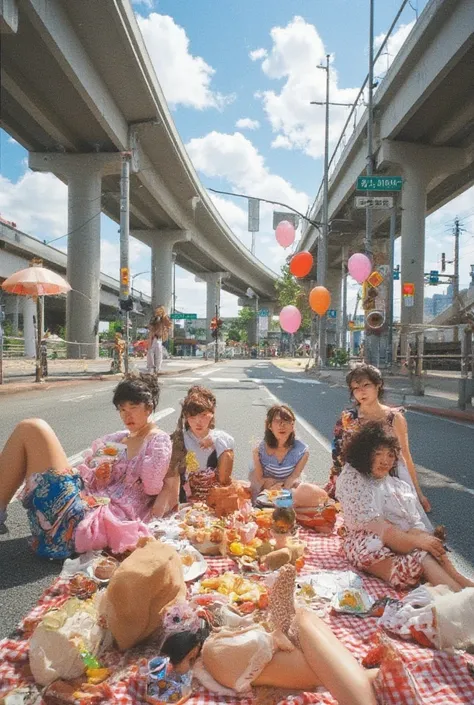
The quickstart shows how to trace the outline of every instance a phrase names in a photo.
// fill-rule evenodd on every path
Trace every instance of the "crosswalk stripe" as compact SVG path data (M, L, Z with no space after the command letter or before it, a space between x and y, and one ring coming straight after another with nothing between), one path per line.
M221 370L223 368L216 368L212 367L209 369L207 369L201 372L198 372L197 374L202 377L210 375L215 373Z

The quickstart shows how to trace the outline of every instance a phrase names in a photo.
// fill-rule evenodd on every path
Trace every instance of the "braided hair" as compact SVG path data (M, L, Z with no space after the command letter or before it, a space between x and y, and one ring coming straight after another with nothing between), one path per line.
M185 398L182 402L182 407L175 431L171 434L172 448L172 453L169 468L169 473L173 475L184 475L186 467L185 464L186 452L184 437L184 431L188 429L188 425L186 421L186 417L191 416L195 416L201 413L210 412L215 413L216 403L216 398L212 391L200 385L194 385L189 389ZM210 428L214 428L214 418L210 424Z

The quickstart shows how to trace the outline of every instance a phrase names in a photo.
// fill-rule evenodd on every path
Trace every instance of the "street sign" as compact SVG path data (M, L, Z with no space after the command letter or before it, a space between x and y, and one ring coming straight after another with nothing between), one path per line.
M366 208L370 208L375 210L390 209L393 207L393 196L372 196L368 197L364 196L356 196L355 201L355 207L361 209Z
M197 318L197 314L195 313L174 313L170 314L170 319L175 320L196 320Z
M381 285L384 280L383 276L377 271L373 271L370 275L367 280L369 284L375 288L376 288Z
M368 191L401 191L403 182L403 178L400 176L390 176L383 175L379 176L362 176L357 178L357 190Z
M431 270L429 274L429 284L431 285L435 285L439 283L439 271L437 270Z
M332 319L336 319L337 317L337 310L331 309L330 308L327 312L327 317Z
M248 232L259 232L259 214L260 200L253 198L248 198Z
M269 310L264 308L263 308L259 310L259 317L268 317L269 315Z

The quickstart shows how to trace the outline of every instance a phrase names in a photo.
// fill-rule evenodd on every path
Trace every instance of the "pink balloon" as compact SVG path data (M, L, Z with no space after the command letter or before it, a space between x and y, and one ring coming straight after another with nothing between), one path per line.
M282 329L288 333L292 333L296 332L299 328L301 324L302 317L299 310L296 306L290 305L286 305L281 311L279 317L280 324Z
M275 231L276 241L284 248L286 248L293 244L295 237L295 229L293 225L288 221L283 220L279 223Z
M372 270L372 266L371 261L368 256L362 253L355 253L348 259L348 270L350 275L360 284L364 282L370 274Z

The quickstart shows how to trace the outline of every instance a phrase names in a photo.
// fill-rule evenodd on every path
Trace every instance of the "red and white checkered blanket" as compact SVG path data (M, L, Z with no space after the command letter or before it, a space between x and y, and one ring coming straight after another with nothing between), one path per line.
M408 642L389 640L400 656L397 668L385 674L383 705L474 705L474 659L469 655L458 653L451 654L420 647ZM37 604L20 624L20 636L16 639L5 639L0 642L0 697L13 689L32 682L27 670L28 660L28 636L37 620L48 610L59 605L68 598L67 583L57 579L43 595ZM376 618L364 618L328 612L324 618L336 635L358 659L362 659L368 652L377 629ZM350 568L340 549L340 540L336 535L326 536L318 535L308 530L303 530L300 535L307 543L306 563L303 573L313 573L318 570L346 570ZM141 685L133 678L133 662L125 669L123 679L111 685L116 705L135 705L142 701ZM222 698L202 689L189 700L189 705L251 705L251 700ZM313 702L325 705L336 705L335 699L328 693L305 693L291 699L292 705L308 705ZM375 578L364 576L364 587L371 596L378 598L388 595L396 597L397 593L382 582ZM217 558L208 558L209 568L220 572L235 569L235 563L229 559ZM111 653L110 666L114 662L123 664L123 656Z

